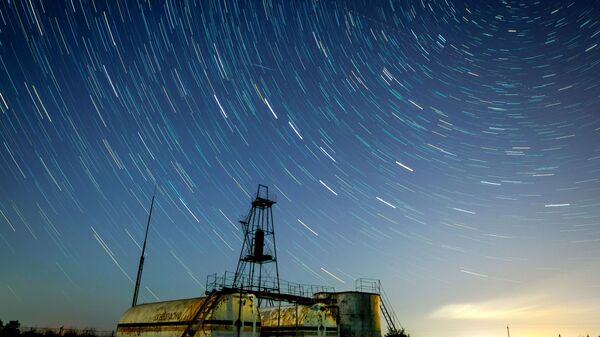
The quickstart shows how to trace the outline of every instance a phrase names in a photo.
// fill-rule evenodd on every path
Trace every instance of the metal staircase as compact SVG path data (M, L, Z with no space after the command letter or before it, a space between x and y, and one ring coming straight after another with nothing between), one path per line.
M182 334L181 337L194 337L199 329L202 329L204 332L204 322L212 312L216 305L223 295L217 291L212 291L206 298L197 311L187 327Z
M404 329L400 324L393 310L390 305L390 301L383 289L379 284L380 292L380 306L381 312L388 326L389 331L393 333L397 333ZM401 330L398 329L398 325L399 326Z

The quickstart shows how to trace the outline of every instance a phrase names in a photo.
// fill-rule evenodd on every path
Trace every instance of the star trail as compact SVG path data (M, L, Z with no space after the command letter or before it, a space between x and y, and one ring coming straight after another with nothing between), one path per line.
M274 214L281 279L351 290L356 277L381 278L401 322L413 336L504 336L507 322L516 336L600 335L600 138L600 4L596 1L497 1L418 0L396 1L275 0L253 1L209 0L21 1L3 0L0 11L0 320L18 319L26 326L91 326L110 331L130 302L152 192L156 186L156 202L149 236L140 303L203 295L206 275L235 268L243 234L237 222L246 211L258 183L268 185L277 196Z

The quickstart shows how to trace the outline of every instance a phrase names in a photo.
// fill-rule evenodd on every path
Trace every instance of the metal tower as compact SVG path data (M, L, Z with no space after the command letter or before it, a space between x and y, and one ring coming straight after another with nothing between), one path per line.
M276 202L273 200L269 199L269 191L267 186L259 184L255 199L251 203L252 207L246 217L240 220L244 233L244 237L242 248L234 277L233 287L255 292L259 295L266 292L271 293L280 293L280 284L275 239L272 207Z

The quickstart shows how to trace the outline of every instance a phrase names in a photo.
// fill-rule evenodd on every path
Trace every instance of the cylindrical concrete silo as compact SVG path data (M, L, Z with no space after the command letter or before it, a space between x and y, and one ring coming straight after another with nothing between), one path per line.
M337 310L320 303L310 305L297 304L288 306L278 307L260 308L261 318L261 337L289 337L293 336L300 337L339 337L337 319Z
M212 294L207 297L141 304L128 309L121 318L117 326L117 337L181 337L185 335L189 337L260 337L260 314L257 309L255 295L232 293L229 294Z
M325 293L326 292L315 294L316 299L335 299L339 312L339 318L338 322L340 334L340 337L381 337L380 306L380 298L379 294L362 292L351 291L347 292Z

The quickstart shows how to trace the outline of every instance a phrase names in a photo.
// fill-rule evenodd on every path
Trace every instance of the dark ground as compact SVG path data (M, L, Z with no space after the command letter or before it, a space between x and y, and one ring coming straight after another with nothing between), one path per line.
M86 329L78 329L61 327L55 328L22 327L18 321L10 321L5 324L0 320L0 337L60 337L105 337L114 336L114 331L98 331L92 328Z

